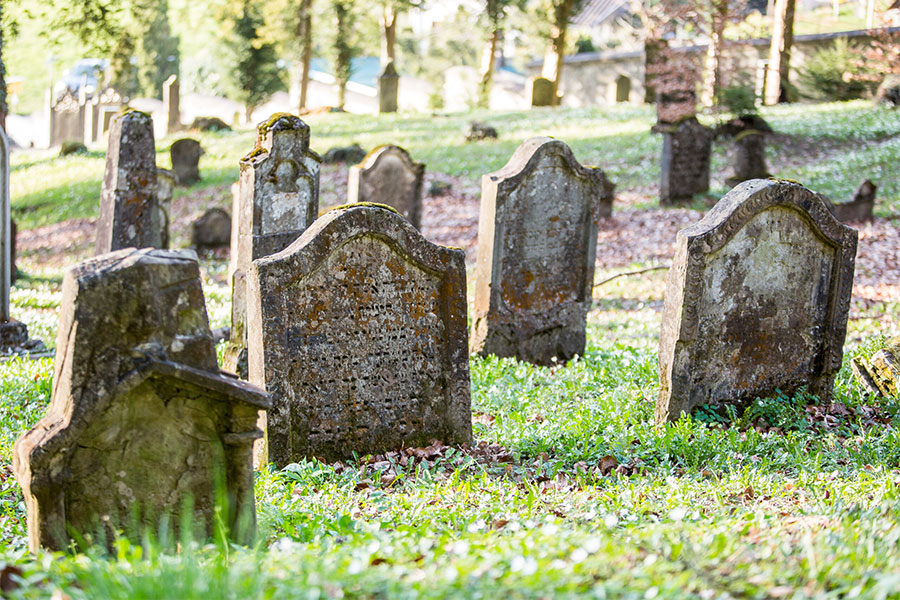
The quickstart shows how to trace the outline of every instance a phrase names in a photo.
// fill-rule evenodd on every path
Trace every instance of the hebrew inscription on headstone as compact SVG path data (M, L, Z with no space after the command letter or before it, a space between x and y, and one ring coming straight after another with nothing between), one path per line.
M348 183L348 199L349 203L368 202L383 204L393 207L411 222L416 229L421 227L422 197L422 189L425 165L413 161L405 149L392 145L384 145L376 148L368 154L361 163L350 168Z
M249 380L267 388L273 400L273 409L267 416L267 450L261 447L256 459L282 465L313 456L329 461L416 445L438 440L448 443L464 443L472 440L466 322L466 277L463 251L433 245L390 207L352 205L328 212L290 246L277 254L254 261L249 284Z
M256 148L241 160L239 187L234 206L230 273L232 277L232 319L231 340L226 351L225 368L246 378L246 275L253 260L282 250L294 241L318 217L320 156L309 149L310 129L299 117L284 113L278 113L258 126Z
M614 187L600 169L579 165L566 143L549 138L537 137L523 142L503 169L482 177L482 197L479 224L475 303L472 334L472 351L484 355L493 354L546 365L556 360L565 361L584 351L586 314L591 302L597 235L599 219L611 213Z
M125 249L85 261L67 271L64 277L53 391L47 415L15 444L13 466L25 496L30 548L66 549L73 534L96 543L112 544L114 532L122 529L130 539L139 539L145 527L155 534L163 520L178 524L184 511L188 511L196 528L192 535L209 536L219 518L224 518L237 540L252 538L255 524L252 459L252 443L264 434L257 427L258 411L268 408L268 398L260 389L219 372L201 286L199 267L194 254L151 249ZM217 500L223 501L224 514L216 511Z
M841 365L854 271L857 231L835 220L822 197L799 185L783 181L753 180L740 184L719 201L702 220L678 233L674 260L667 279L660 345L660 389L656 418L661 422L675 419L706 403L727 403L742 406L760 397L794 393L802 387L826 400L830 398L835 375Z
M127 110L117 116L110 130L104 178L101 191L100 214L97 229L97 254L102 254L115 250L132 247L141 248L162 246L162 239L157 184L157 172L152 119L148 114L133 110Z

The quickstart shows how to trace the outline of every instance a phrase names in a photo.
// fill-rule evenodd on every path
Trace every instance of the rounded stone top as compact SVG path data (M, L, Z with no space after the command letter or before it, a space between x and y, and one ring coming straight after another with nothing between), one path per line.
M289 113L280 112L274 114L268 119L257 126L259 139L264 138L270 132L298 130L303 131L308 131L309 127L303 120L296 116Z
M129 106L125 106L117 115L117 120L126 121L148 121L152 123L152 118L150 114L133 108Z

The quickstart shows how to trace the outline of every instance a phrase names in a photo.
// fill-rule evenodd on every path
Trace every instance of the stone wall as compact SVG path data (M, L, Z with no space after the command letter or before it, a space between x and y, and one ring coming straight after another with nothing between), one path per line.
M644 50L627 52L605 52L583 53L566 57L561 86L562 105L572 107L593 106L616 103L617 87L622 88L623 76L630 80L628 102L638 104L644 102ZM730 43L725 49L723 59L726 73L743 75L756 83L758 92L762 91L763 68L768 59L770 40L765 38ZM796 36L792 52L792 80L796 80L798 68L819 50L829 47L839 38L846 38L857 44L864 44L872 38L865 30ZM696 53L702 59L708 47L704 44L680 48L685 52ZM534 76L541 73L542 61L536 61L528 64L528 74Z

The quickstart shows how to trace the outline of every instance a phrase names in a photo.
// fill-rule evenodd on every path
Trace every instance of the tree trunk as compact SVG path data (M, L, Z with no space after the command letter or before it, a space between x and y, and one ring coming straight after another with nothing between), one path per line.
M546 56L545 54L542 76L553 81L553 105L557 106L560 101L559 88L563 71L567 32L572 4L574 0L555 0L553 11L553 22L551 26L551 37Z
M308 90L310 66L312 55L312 6L313 0L301 0L300 11L300 18L297 32L302 44L301 57L301 76L300 85L299 112L304 111L307 107Z
M497 49L501 35L501 30L494 28L486 45L482 65L482 75L479 92L479 106L483 108L489 108L491 91L494 72L494 66Z
M707 53L706 70L701 101L704 106L712 106L715 102L722 83L721 57L724 40L724 32L727 21L728 5L727 1L718 1L712 2L710 18L710 40Z
M764 104L773 105L781 101L786 101L789 84L790 60L791 48L793 40L793 27L795 0L776 0L775 8L773 12L773 22L769 61L766 72Z
M384 67L389 63L395 61L396 27L396 21L397 15L393 5L390 1L383 5L382 22L383 32L382 47L381 66Z

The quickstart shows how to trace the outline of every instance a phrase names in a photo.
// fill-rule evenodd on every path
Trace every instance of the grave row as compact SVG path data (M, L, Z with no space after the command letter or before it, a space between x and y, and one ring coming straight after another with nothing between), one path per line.
M248 383L218 369L195 255L155 249L152 151L134 113L125 113L114 127L124 138L112 140L101 202L99 255L67 271L64 281L53 393L49 413L15 445L14 470L25 492L31 547L63 548L80 532L107 537L133 523L151 524L188 506L201 533L210 533L219 502L236 539L248 539L254 532L252 467L271 462L279 467L311 456L330 461L440 441L461 444L472 441L469 352L510 357L545 365L584 353L586 315L590 306L599 219L610 214L614 187L599 168L581 166L563 141L540 137L525 141L502 170L483 176L474 312L468 333L464 252L430 243L414 226L419 212L406 201L420 197L422 168L393 146L376 149L358 169L353 203L318 216L319 158L309 147L310 129L296 116L278 114L259 127L256 148L243 158L232 233L233 328L225 363L236 372L246 366ZM667 279L660 343L657 418L662 423L710 402L741 404L762 396L805 388L827 399L841 361L853 279L857 232L835 220L824 198L793 182L757 179L735 186L700 222L678 233L675 258Z

